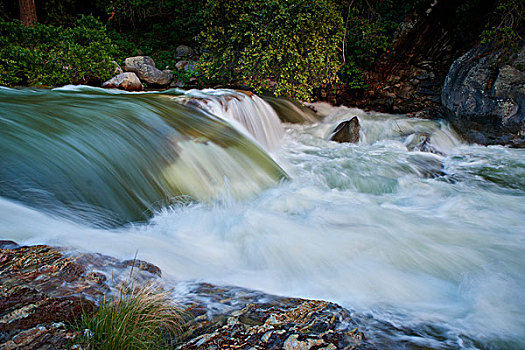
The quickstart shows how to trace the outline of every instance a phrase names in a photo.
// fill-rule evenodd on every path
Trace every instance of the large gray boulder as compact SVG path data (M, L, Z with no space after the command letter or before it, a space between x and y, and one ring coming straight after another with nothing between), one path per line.
M153 59L147 56L137 56L126 58L124 62L124 70L128 72L133 72L138 76L140 80L152 85L157 86L165 86L170 84L173 78L173 76L169 70L160 70L156 68Z
M102 87L107 88L117 88L129 91L139 91L143 90L143 86L141 82L135 73L129 72L118 74L118 75L109 80L102 84Z
M450 121L468 141L487 145L494 144L509 145L515 147L525 147L525 48L522 43L520 50L509 59L504 60L501 51L492 51L488 46L478 46L468 52L453 63L446 78L441 97L442 104ZM501 65L500 61L506 62Z

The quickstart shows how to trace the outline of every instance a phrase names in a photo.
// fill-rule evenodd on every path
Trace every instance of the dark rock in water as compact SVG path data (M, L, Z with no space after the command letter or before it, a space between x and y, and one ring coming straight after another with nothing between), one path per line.
M102 84L102 87L107 88L117 88L122 89L128 91L143 91L143 86L136 74L131 72L125 72L118 75L109 80Z
M153 59L147 56L136 56L126 58L124 62L124 70L128 72L134 72L138 76L140 80L152 85L159 86L164 86L169 85L173 78L173 76L168 70L162 71L156 68Z
M0 349L63 349L77 334L66 327L65 323L72 323L84 312L90 313L96 310L98 299L110 292L111 283L120 283L119 275L129 276L129 266L134 265L134 276L139 282L154 279L160 270L151 264L138 260L122 262L116 259L98 254L77 254L69 256L59 249L43 245L21 247L10 241L0 241Z
M444 154L431 144L430 135L422 133L424 134L414 134L409 137L405 143L408 150L413 151L427 152L443 156Z
M517 147L525 147L525 73L523 69L525 62L525 47L522 43L520 51L504 64L498 64L504 55L503 51L494 51L486 46L478 46L471 50L454 62L447 76L442 92L441 99L449 120L468 141L487 145L492 144L499 144Z
M235 287L219 287L208 284L197 284L189 294L195 296L195 302L187 308L195 318L190 324L188 333L177 348L181 350L198 349L318 349L370 349L371 345L367 342L363 333L359 331L348 311L335 304L324 301L279 297Z
M359 140L359 119L355 116L349 120L346 120L340 123L334 130L330 137L330 140L342 143L357 143Z

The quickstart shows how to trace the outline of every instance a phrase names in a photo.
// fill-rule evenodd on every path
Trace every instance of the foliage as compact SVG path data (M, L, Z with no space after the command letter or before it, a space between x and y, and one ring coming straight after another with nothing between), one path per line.
M161 349L167 346L170 340L174 340L181 331L182 314L170 301L167 294L153 287L144 288L133 288L129 291L121 292L119 297L111 301L102 301L101 306L94 315L84 314L75 328L82 335L74 341L79 344L85 349L101 349L116 350L124 349L135 350Z
M311 97L312 88L335 80L340 58L337 48L342 38L342 17L331 0L233 0L229 1L207 0L206 21L210 26L197 37L202 43L204 53L201 58L201 66L210 82L226 82L246 85L258 91L265 89L273 91L275 95L307 100Z
M387 24L378 20L374 21L362 15L360 11L354 6L348 14L346 27L345 58L345 63L339 73L341 80L351 88L358 89L366 87L362 77L364 70L371 68L376 58L387 49L390 43L390 38L387 34Z
M31 27L26 27L17 21L0 23L0 69L1 74L0 84L7 85L60 85L72 83L94 83L110 78L115 68L111 58L117 53L116 48L106 34L105 27L97 20L89 16L82 16L77 22L75 28L54 27L41 24L37 24Z
M525 0L499 0L491 25L481 33L481 43L491 45L493 49L503 51L502 60L506 59L518 50L520 41L523 39L525 8Z
M345 37L343 47L343 64L339 72L340 81L352 89L362 89L367 88L363 78L364 71L372 68L376 59L387 50L392 42L395 31L408 14L428 1L422 0L409 0L401 2L393 0L348 0L340 2L340 11L345 15Z
M204 28L203 15L203 8L204 0L166 0L162 1L152 0L97 0L97 7L108 15L107 25L113 30L112 37L120 43L125 43L126 52L132 52L132 54L145 54L151 56L159 67L168 67L173 68L177 60L175 47L181 43L193 45L193 38Z

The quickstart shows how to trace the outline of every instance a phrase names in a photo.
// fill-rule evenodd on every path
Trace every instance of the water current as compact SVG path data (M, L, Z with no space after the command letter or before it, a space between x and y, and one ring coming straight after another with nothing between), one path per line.
M465 144L445 122L416 119L314 103L317 117L286 101L271 100L269 105L257 96L229 90L181 91L136 94L82 87L67 87L49 91L0 88L0 237L26 244L43 243L102 253L128 259L136 255L161 267L167 282L196 281L239 286L273 294L331 300L351 310L372 343L385 348L525 348L525 150ZM339 122L357 115L361 126L359 144L339 144L327 139ZM277 115L283 120L303 123L279 123Z

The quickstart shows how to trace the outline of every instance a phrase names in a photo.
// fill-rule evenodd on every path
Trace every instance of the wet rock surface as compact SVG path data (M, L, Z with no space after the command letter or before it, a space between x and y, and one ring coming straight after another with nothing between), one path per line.
M140 284L159 279L160 269L152 264L138 260L123 261L99 254L71 252L43 245L21 247L10 241L0 241L0 349L59 349L70 348L72 339L77 335L68 325L75 321L83 312L95 312L99 298L110 295L128 278L133 267L133 280ZM220 287L205 283L180 282L173 293L173 297L188 313L184 336L171 346L180 349L369 349L371 347L347 310L333 303L324 301L279 297L237 287ZM181 287L182 293L177 294L176 289Z
M525 64L525 47L522 42L521 50L502 64L502 50L492 50L487 46L478 46L471 50L454 62L446 78L441 97L448 118L451 122L468 141L486 145L495 144L507 145L517 147L525 147L525 72L523 68Z
M363 333L359 331L349 312L336 304L324 301L279 297L235 287L220 287L202 283L191 286L188 298L183 301L193 318L188 327L188 332L182 343L176 349L335 349L371 349L371 345L367 342Z
M330 137L330 140L335 141L341 143L355 143L359 142L359 128L360 130L359 121L356 115L352 119L346 120L342 122L335 128Z
M154 279L161 273L158 268L148 263L140 261L122 261L98 254L69 253L60 249L42 245L22 247L11 241L0 241L0 349L65 349L76 334L65 325L74 322L84 312L91 313L96 310L99 298L110 293L112 286L116 286L124 276L130 276L126 273L134 264L134 275L141 281Z

